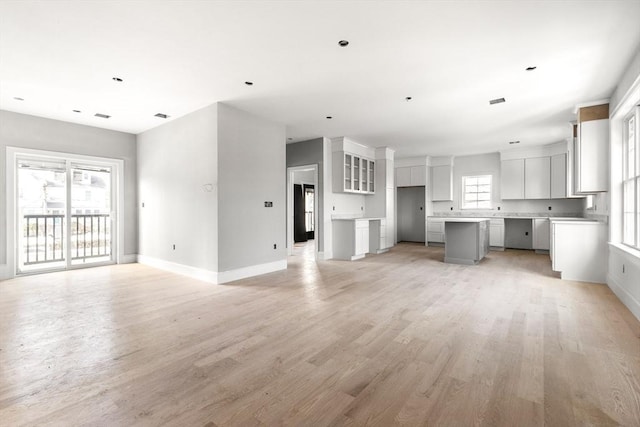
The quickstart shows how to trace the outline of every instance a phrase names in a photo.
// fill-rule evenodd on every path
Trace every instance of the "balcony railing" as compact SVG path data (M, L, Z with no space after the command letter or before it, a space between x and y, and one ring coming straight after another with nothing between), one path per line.
M54 262L64 261L66 257L65 250L66 237L65 232L65 215L59 214L29 214L23 216L24 220L23 240L24 260L24 265L30 265ZM69 230L71 234L71 256L73 260L111 256L111 227L109 214L72 214Z

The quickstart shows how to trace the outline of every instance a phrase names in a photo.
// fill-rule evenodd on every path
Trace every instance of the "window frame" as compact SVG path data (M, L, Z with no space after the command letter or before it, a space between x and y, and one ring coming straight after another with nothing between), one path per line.
M472 175L463 175L461 178L461 193L460 210L493 210L493 174L489 173L476 173ZM474 178L489 178L489 192L488 207L478 207L478 202L477 197L475 201L475 206L468 206L466 203L466 194L467 196L466 187L467 187L466 180ZM475 192L474 194L482 194L479 192Z
M620 184L622 193L621 202L622 228L621 243L628 247L640 250L640 137L639 133L640 115L640 106L634 106L630 112L623 118L622 146L623 150L622 161L622 180ZM629 143L634 143L634 176L629 175L628 165ZM626 240L627 223L628 213L633 219L632 230L633 242ZM628 183L631 187L632 198L632 209L628 211L626 194L625 190ZM629 122L634 119L634 130L633 141L630 141L629 134Z

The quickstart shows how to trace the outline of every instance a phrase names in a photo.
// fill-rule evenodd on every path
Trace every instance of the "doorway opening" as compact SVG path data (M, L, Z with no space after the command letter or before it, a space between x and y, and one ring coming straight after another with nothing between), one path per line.
M26 274L116 263L118 259L121 225L119 221L119 190L122 161L27 150L10 149L7 155L8 176L13 178L8 200L14 204L8 213L7 234L12 254L15 274Z
M320 233L318 219L318 198L317 188L318 178L317 165L307 165L309 166L292 167L288 168L287 179L288 196L287 211L287 246L289 255L300 255L307 257L317 258L318 250L318 237Z

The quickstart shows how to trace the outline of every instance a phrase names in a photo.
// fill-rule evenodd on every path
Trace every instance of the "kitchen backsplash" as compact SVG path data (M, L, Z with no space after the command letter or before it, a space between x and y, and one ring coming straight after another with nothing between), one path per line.
M551 211L545 212L513 212L493 210L474 211L472 210L465 210L463 211L435 211L429 216L446 217L488 217L486 218L495 217L521 217L525 218L538 217L574 217L579 218L583 217L582 212L555 212Z

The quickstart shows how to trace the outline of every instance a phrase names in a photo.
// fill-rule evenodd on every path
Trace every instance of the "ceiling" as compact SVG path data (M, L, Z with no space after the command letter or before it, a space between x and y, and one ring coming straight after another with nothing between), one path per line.
M289 142L321 137L346 136L373 147L386 146L395 149L397 158L421 155L471 154L509 149L508 141L519 140L521 146L552 143L568 138L575 104L609 98L627 65L640 47L640 0L611 1L112 1L0 1L0 109L137 134L215 102L222 102L286 125ZM489 106L489 99L504 97L507 102ZM171 116L167 119L153 117L157 112ZM339 40L349 40L348 47L339 47ZM95 117L95 112L112 116L107 119Z

